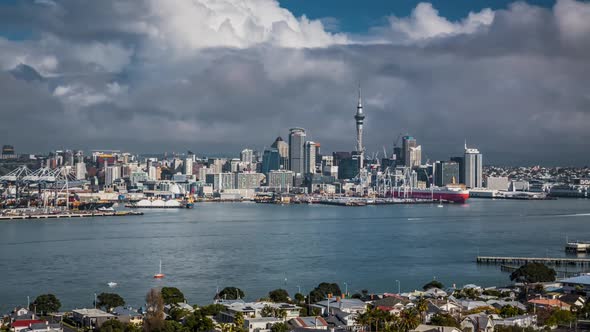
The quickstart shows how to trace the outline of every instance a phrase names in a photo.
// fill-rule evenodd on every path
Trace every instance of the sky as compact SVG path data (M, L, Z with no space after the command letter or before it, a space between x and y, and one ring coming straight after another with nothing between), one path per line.
M588 166L590 93L587 87L590 75L590 2L571 0L513 2L501 0L409 1L279 0L5 0L0 2L0 144L13 144L18 152L45 152L57 149L119 149L139 153L191 150L200 155L231 154L249 148L260 150L270 146L277 136L287 139L289 127L305 127L309 139L321 143L323 153L354 150L355 140L354 116L357 100L357 87L361 83L365 115L365 147L369 155L390 154L399 135L412 134L423 147L423 161L443 160L462 153L464 142L480 149L487 164Z

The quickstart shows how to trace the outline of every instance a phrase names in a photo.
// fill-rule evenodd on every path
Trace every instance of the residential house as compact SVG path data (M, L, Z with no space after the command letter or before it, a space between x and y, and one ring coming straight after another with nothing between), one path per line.
M367 308L367 304L359 299L351 299L331 298L316 303L311 305L312 307L320 309L322 314L325 315L335 310L339 310L345 313L351 314L354 313L356 314L365 312Z
M475 314L469 315L462 320L460 326L461 324L461 330L465 332L493 332L495 327L494 322L491 315L488 315L484 313Z
M437 326L421 324L419 326L409 332L462 332L459 328L446 326Z
M563 288L564 293L569 294L573 294L590 295L590 274L586 274L579 276L573 277L560 280Z
M497 315L493 315L492 318L495 326L514 326L518 327L525 328L531 327L536 328L537 322L537 315L523 315L506 318L501 317Z
M116 317L116 319L124 323L128 323L138 325L143 325L143 315L129 307L127 308L120 306L113 309L111 313Z
M20 320L16 320L11 323L11 331L14 332L19 332L24 330L30 328L31 325L36 324L44 323L44 321L36 319L22 319Z
M429 288L429 289L423 292L423 296L429 298L441 299L447 297L448 295L444 290L434 287L433 288Z
M559 297L559 301L560 300L568 304L572 307L582 308L585 305L586 299L585 297L580 295L574 294L567 294Z
M81 327L92 329L98 329L105 322L111 319L115 319L115 315L106 312L98 309L76 309L72 311L73 315L73 320Z
M258 317L256 318L248 318L244 320L244 327L250 332L269 332L274 324L278 323L283 322L283 319L274 317Z
M233 323L235 314L239 312L242 313L245 319L250 318L258 318L262 317L262 310L267 306L277 310L283 311L286 315L286 319L299 317L299 313L301 308L295 305L286 303L258 302L250 302L248 303L241 300L237 300L229 301L221 300L217 302L226 308L216 317L218 321L226 323Z
M46 322L31 324L28 328L23 330L22 332L63 332L63 327L60 323L54 324L50 324L49 322L45 321Z
M528 301L528 303L538 308L557 308L563 310L568 310L568 312L571 308L571 305L558 299L535 298Z
M288 321L289 326L293 328L313 329L316 330L328 330L328 322L323 318L319 316L314 317L302 317L294 318Z

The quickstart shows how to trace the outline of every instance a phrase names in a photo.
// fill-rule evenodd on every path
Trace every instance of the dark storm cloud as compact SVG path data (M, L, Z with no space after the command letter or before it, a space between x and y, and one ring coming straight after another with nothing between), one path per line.
M503 11L498 11L489 25L465 32L467 24L444 25L446 35L433 37L430 30L423 40L369 44L334 45L320 48L283 48L267 43L237 48L168 48L158 45L139 28L145 19L141 11L131 11L122 2L119 8L111 1L90 2L91 8L81 8L77 1L61 1L42 11L32 3L14 8L0 7L0 15L12 17L11 24L19 27L19 18L30 20L33 28L50 35L37 40L4 42L0 44L7 52L0 56L0 64L14 65L13 58L22 58L29 66L47 68L44 82L28 82L16 79L7 72L0 73L0 142L13 143L22 150L40 151L67 146L81 148L121 148L141 152L190 149L196 152L208 154L238 151L246 147L261 149L270 145L277 135L286 136L289 127L306 127L310 139L321 142L323 152L353 149L357 83L362 83L366 120L365 140L368 151L381 152L384 145L389 151L398 134L413 134L423 146L424 159L440 159L461 153L464 140L480 149L489 163L585 164L589 142L590 94L586 90L590 69L588 40L582 32L586 31L590 16L576 7L590 5L562 0L553 10L518 3ZM371 38L382 41L397 35L382 34ZM22 128L31 128L26 136Z

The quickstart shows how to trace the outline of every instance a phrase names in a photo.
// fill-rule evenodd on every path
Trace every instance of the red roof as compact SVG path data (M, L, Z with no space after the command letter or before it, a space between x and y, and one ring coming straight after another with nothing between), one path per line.
M17 320L19 321L15 321L10 325L14 328L25 327L29 327L31 324L44 323L44 321L40 320Z

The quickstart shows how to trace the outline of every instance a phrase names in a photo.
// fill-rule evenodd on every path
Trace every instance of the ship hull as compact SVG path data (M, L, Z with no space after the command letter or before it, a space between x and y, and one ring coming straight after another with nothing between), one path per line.
M449 202L462 204L466 202L469 198L469 192L464 190L460 191L440 190L435 190L433 191L421 189L408 190L408 191L404 196L404 192L399 192L395 191L393 194L393 197L400 198L405 198L424 199L429 200Z

